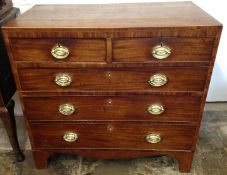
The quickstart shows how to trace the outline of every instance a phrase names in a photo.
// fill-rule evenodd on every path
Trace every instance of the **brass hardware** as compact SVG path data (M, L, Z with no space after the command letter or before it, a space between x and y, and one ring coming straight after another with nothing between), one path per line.
M78 135L76 133L72 132L66 132L63 137L63 139L67 142L76 142L74 141L78 140Z
M107 101L108 104L112 104L113 101L110 97Z
M106 76L110 79L111 79L112 75L111 71L108 71L106 74Z
M114 126L112 125L108 125L107 128L108 131L111 132L114 130Z
M165 110L163 106L161 104L155 103L150 105L149 104L148 111L149 113L153 115L158 115L162 114Z
M53 57L60 60L63 59L67 58L69 54L69 52L68 48L59 44L56 45L52 48L51 53Z
M63 115L67 116L71 115L75 112L75 108L72 104L66 103L67 104L63 104L59 106L59 112Z
M158 59L164 59L170 56L171 52L171 49L167 46L162 43L158 45L153 48L152 53L153 57L157 58Z
M69 86L72 82L72 80L71 76L70 76L67 74L57 74L54 81L55 81L56 84L63 87Z
M149 81L148 81L151 86L158 87L165 85L167 82L167 77L163 74L155 74L151 76Z
M158 143L162 140L160 135L158 134L150 134L146 136L146 139L148 143L152 143L153 144Z

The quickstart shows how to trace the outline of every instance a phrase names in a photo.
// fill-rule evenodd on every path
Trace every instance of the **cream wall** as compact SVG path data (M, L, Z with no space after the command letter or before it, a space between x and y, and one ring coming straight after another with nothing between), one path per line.
M224 27L221 40L213 73L210 88L208 94L207 101L227 101L227 48L225 50L224 47L225 46L227 47L227 31ZM117 3L142 2L162 2L164 1L156 0L141 0L143 1L137 0L82 0L63 0L65 1L59 0L13 0L15 6L20 8L22 12L23 12L31 7L35 4L74 4L107 3ZM226 0L194 0L193 2L195 3L221 22L225 26L227 26ZM172 1L170 0L166 0L163 2ZM177 1L179 0L174 0Z

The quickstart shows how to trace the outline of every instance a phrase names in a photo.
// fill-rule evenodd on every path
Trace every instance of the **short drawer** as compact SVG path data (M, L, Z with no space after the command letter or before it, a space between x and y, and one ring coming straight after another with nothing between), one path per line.
M213 44L213 38L163 38L144 38L122 39L113 39L113 58L114 62L144 62L171 61L181 62L204 61L209 61L211 57L212 50Z
M75 123L65 124L61 123L43 124L38 124L32 123L31 125L30 123L32 136L33 138L34 148L120 148L139 149L143 149L180 150L190 150L193 142L196 129L195 125L176 125L164 124L142 123Z
M130 95L126 96L75 96L65 97L61 96L57 97L25 97L23 100L26 111L26 115L29 120L41 120L46 121L50 120L63 121L79 121L98 120L102 121L107 120L131 120L129 121L135 120L140 121L144 120L157 121L170 121L174 122L181 121L198 121L198 118L200 109L201 97L195 96L191 96L155 95Z
M165 68L143 69L75 69L18 69L19 77L22 89L22 90L27 91L95 91L116 91L114 90L123 91L135 91L139 90L158 91L203 91L205 83L207 72L207 67L201 68Z
M12 39L11 41L12 45L11 45L14 61L21 61L44 62L55 62L53 61L60 62L58 61L65 62L104 62L106 57L106 45L104 39L46 39Z

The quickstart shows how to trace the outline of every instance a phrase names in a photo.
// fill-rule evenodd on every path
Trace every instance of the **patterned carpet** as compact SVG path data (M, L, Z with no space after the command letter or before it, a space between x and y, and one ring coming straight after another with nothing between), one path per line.
M129 160L118 160L112 161L102 160L86 159L78 156L68 155L64 155L62 154L53 156L49 161L48 168L43 170L35 170L34 164L31 152L28 145L27 138L20 138L20 141L23 141L22 148L28 149L25 151L26 159L23 163L16 163L12 152L8 150L0 150L0 174L3 175L179 175L184 173L178 173L178 165L176 161L171 158L166 156L141 158ZM200 134L192 167L191 172L186 174L190 175L227 175L227 111L205 111L203 119ZM21 134L24 127L23 125L19 125L18 129ZM17 122L23 123L23 117L18 117L20 121ZM1 123L0 125L0 135L1 133ZM22 135L26 137L26 133ZM1 147L1 139L0 141L0 149Z

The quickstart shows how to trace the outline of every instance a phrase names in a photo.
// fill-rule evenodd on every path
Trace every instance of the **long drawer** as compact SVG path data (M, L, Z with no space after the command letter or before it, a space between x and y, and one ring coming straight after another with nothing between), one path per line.
M139 69L70 69L20 69L18 70L20 82L23 91L122 91L127 90L131 91L144 90L159 92L162 91L203 91L206 79L207 71L207 67L193 68L167 68L159 67L161 68Z
M111 148L144 149L153 149L166 150L164 149L173 150L190 150L191 148L195 133L196 127L193 125L176 125L164 124L142 123L141 124L135 123L85 123L87 124L79 123L72 123L68 124L62 123L42 124L32 123L30 125L31 129L31 133L33 137L34 148Z
M164 38L158 37L160 38L139 38L113 39L113 62L144 62L167 61L178 61L182 62L199 61L209 61L211 57L212 50L213 44L213 38L188 38L162 37Z
M66 97L68 96L50 97L27 97L23 99L26 111L26 115L29 120L41 120L45 121L49 120L64 121L82 120L80 121L97 120L135 120L142 121L140 120L161 121L197 121L200 109L201 97L197 96L179 96L167 95L163 96L157 95L130 95L128 96L74 96Z
M33 39L26 38L22 39L18 39L14 38L16 39L12 39L12 49L13 57L15 61L21 61L44 62L56 62L60 63L65 62L104 62L106 58L106 44L105 39L63 39L59 38L53 39L48 39L44 38L40 39L31 38Z

